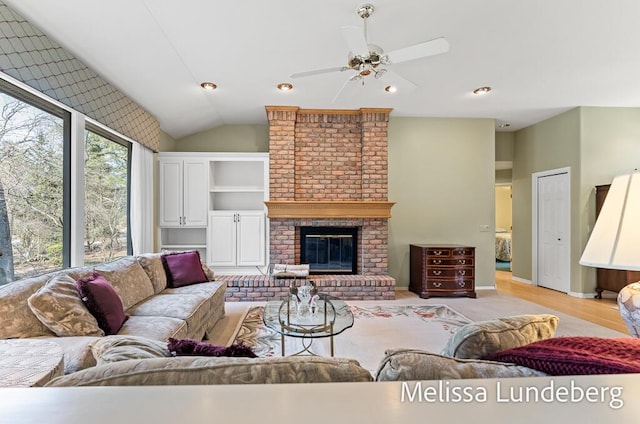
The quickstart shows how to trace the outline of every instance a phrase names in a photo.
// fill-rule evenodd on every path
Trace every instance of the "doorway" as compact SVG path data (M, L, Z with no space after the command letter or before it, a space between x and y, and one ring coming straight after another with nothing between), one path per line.
M511 272L512 249L512 188L511 184L496 184L495 191L495 258L497 271L506 271Z
M570 291L570 168L551 170L532 174L532 243L533 261L532 265L533 283L540 286L566 293Z

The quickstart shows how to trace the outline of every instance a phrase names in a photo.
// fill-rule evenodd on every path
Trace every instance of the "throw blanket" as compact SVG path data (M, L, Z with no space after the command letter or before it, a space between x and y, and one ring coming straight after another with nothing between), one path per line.
M541 371L551 375L577 375L600 374L640 373L640 339L634 338L563 337L543 340L513 349L503 350L485 357L484 359L495 361L513 363Z

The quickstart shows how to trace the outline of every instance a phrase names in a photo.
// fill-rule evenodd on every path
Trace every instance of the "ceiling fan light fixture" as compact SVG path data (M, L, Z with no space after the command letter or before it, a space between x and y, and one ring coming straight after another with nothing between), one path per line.
M397 92L397 87L392 85L389 85L385 87L385 91L389 93L393 93Z
M204 89L210 91L216 90L217 86L215 83L211 82L203 82L199 85Z
M477 95L483 95L489 93L492 89L492 88L488 86L483 86L485 87L480 87L473 90L473 93Z
M285 92L291 91L293 89L293 85L289 83L279 83L277 86L278 90Z

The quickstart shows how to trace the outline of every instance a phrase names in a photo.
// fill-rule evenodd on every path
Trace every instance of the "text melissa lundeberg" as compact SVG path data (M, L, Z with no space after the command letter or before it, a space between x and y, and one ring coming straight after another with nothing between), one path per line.
M620 409L625 405L622 398L623 388L619 386L582 386L571 380L566 384L560 384L552 379L546 385L538 386L527 386L511 385L507 379L495 381L495 392L492 396L487 387L479 386L466 386L458 384L455 380L442 380L435 382L402 382L401 402L436 403L483 403L494 400L498 403L597 403L606 405L612 409Z

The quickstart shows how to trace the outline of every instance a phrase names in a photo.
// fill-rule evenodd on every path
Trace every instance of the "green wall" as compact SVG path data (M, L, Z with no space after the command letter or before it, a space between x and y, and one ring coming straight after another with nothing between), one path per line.
M580 114L578 109L574 109L517 132L515 136L512 185L513 189L513 232L512 247L513 257L512 266L513 276L528 281L532 281L532 173L567 167L571 167L571 231L572 235L570 245L572 262L577 265L579 242L576 231L579 214L575 206L579 198L578 188L580 171L579 151L580 147ZM571 274L571 291L579 290L579 279L572 265Z
M476 246L476 286L494 286L495 272L494 247L495 199L494 180L495 169L494 150L495 139L494 120L486 119L391 118L389 125L389 200L397 203L392 209L392 217L389 222L389 274L398 280L397 286L407 286L409 282L409 245L425 243L450 243ZM489 225L489 232L480 232L480 225Z

